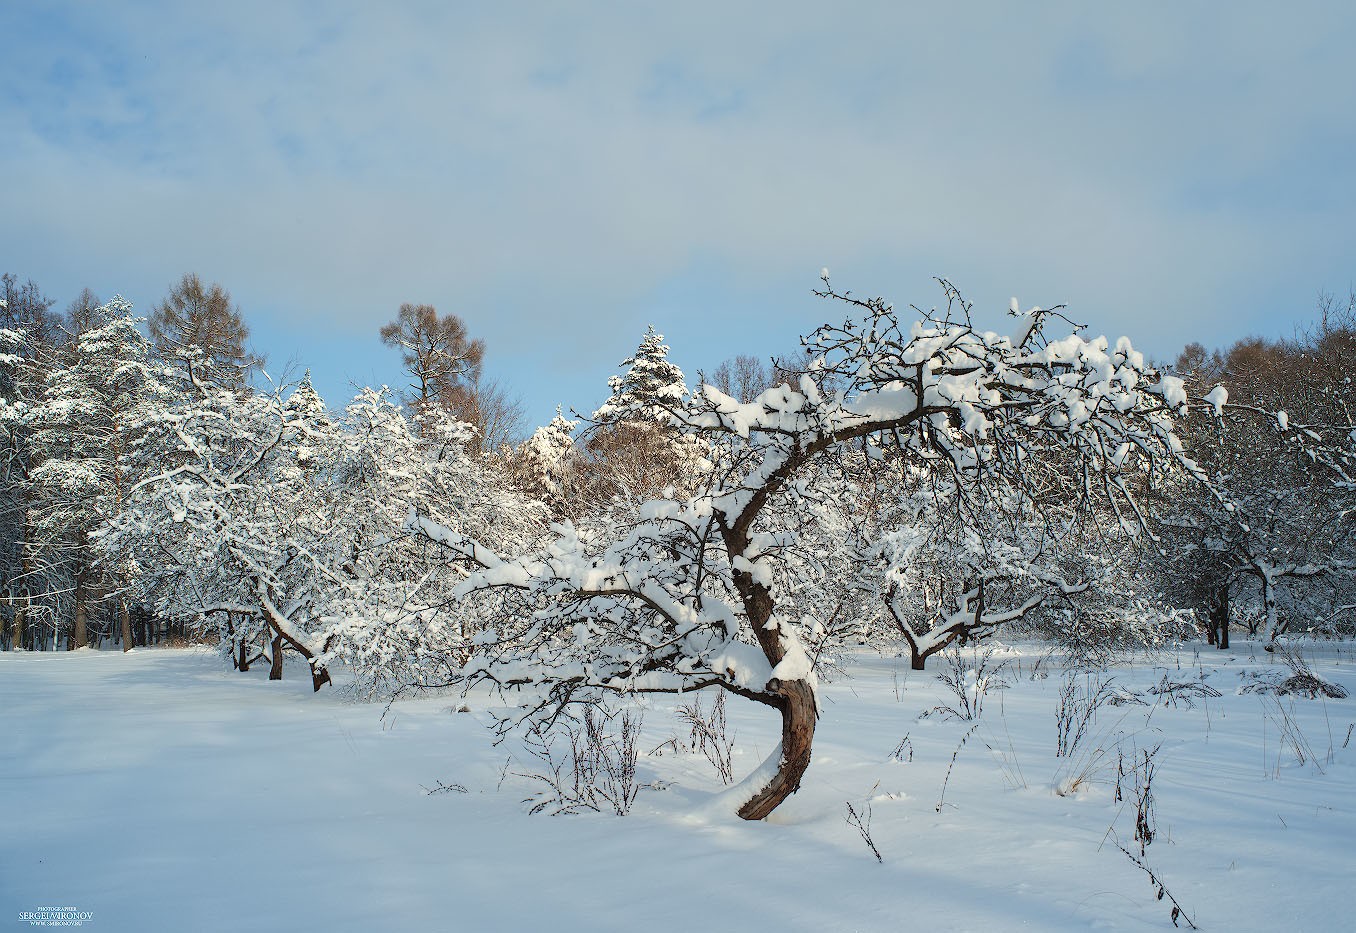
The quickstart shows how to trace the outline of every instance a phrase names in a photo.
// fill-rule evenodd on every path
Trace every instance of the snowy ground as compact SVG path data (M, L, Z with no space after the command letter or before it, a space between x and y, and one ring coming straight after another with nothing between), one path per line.
M928 672L910 673L906 663L865 653L853 659L852 676L830 684L806 786L764 824L745 824L722 810L715 773L704 759L684 753L642 757L641 777L667 788L642 790L631 815L531 816L521 801L536 789L489 739L483 702L434 697L399 704L382 720L382 707L348 702L332 691L312 696L300 669L282 683L231 672L212 654L183 650L0 655L0 802L0 916L60 906L93 913L93 930L853 930L1170 929L1169 903L1112 842L1108 829L1133 851L1134 806L1115 802L1117 751L1160 747L1153 788L1158 832L1144 858L1201 929L1350 929L1347 899L1356 868L1356 738L1345 748L1356 700L1268 700L1238 693L1241 670L1279 667L1244 643L1231 652L1185 650L1113 669L1118 684L1141 692L1164 677L1209 683L1224 695L1193 706L1104 707L1085 743L1071 759L1054 757L1061 670L1032 680L1035 647L1009 652L1009 689L988 694L979 727L960 750L938 811L948 765L971 724L918 714L955 698ZM750 771L772 747L777 724L767 710L731 701L737 773ZM1329 645L1309 652L1319 673L1356 693L1356 651ZM667 702L647 710L643 746L647 751L681 730ZM871 833L885 860L880 865L845 816L848 802L872 807ZM1088 780L1063 797L1054 789L1084 771ZM1286 730L1310 752L1318 759L1300 764ZM440 781L469 791L427 794ZM901 762L890 755L907 735Z

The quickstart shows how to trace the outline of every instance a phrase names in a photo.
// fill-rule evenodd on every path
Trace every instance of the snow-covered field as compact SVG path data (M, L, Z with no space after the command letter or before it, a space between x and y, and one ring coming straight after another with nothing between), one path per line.
M1223 696L1173 706L1147 693L1148 706L1105 706L1074 755L1056 759L1056 713L1063 673L1047 660L1048 679L1032 679L1038 648L1007 649L1009 689L988 693L977 730L955 751L974 724L918 714L958 699L930 671L908 672L907 663L864 653L852 659L850 674L827 685L814 759L803 789L763 824L743 823L727 812L713 767L693 753L641 756L642 789L630 815L530 816L522 800L538 789L490 738L486 699L426 698L384 707L348 702L336 691L312 695L300 668L271 684L263 667L240 676L209 653L183 650L0 655L0 802L0 909L11 924L21 912L62 906L92 913L93 930L1009 930L1171 928L1170 903L1113 842L1135 851L1133 775L1120 779L1129 802L1116 802L1118 753L1159 747L1152 788L1157 832L1143 859L1202 930L1351 929L1348 900L1356 866L1356 737L1347 746L1356 700L1271 699L1238 692L1242 670L1279 669L1273 658L1242 643L1230 652L1183 650L1112 669L1116 684L1142 693L1163 679L1206 682ZM773 747L777 725L772 712L732 699L729 710L738 776L754 768ZM1306 651L1319 674L1356 692L1356 652L1348 645ZM647 708L642 749L685 734L667 701ZM848 803L871 812L870 832L884 859L880 864L846 817ZM440 781L468 792L426 793Z

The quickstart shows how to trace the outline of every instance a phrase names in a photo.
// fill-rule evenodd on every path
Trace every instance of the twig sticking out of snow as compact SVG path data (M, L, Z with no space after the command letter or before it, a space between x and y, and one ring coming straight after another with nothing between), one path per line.
M733 737L729 735L725 711L725 691L718 691L709 714L702 708L700 696L695 696L691 705L679 705L677 709L678 718L691 727L690 749L701 752L712 765L725 785L733 784Z
M1219 698L1222 694L1217 689L1199 681L1172 681L1166 672L1158 684L1148 689L1148 693L1162 698L1165 705L1175 708L1180 704L1192 710L1197 699Z
M637 779L638 738L644 715L627 711L611 711L599 704L590 704L577 721L561 718L554 729L543 724L533 724L524 740L524 749L539 762L542 770L520 772L519 776L539 781L545 789L525 800L531 814L546 812L556 815L610 809L618 816L627 816L641 787Z
M1124 853L1128 859L1147 875L1152 884L1156 887L1156 899L1161 900L1166 898L1172 905L1170 917L1175 928L1179 926L1179 919L1185 922L1188 928L1194 930L1199 929L1167 888L1160 878L1141 857L1136 856L1118 842L1114 843L1118 849Z
M960 741L954 751L945 776L938 803L935 808L935 812L940 812L944 804L945 793L955 764L959 753L969 739L976 731L979 727L979 723L975 722L965 734Z
M850 801L846 803L847 814L846 821L851 825L857 828L864 841L879 863L883 863L883 857L873 839L870 829L872 814L872 808L869 800L863 803L860 811L856 809Z

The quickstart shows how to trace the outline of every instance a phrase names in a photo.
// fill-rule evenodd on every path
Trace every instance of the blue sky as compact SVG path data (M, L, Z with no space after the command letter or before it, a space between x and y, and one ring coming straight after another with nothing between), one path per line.
M606 394L605 381L653 322L689 374L734 355L784 353L802 332L842 313L809 295L823 265L839 286L921 305L939 299L931 275L948 276L996 322L1013 294L1026 305L1068 302L1075 317L1165 358L1192 339L1216 346L1248 334L1282 336L1311 319L1318 291L1346 294L1356 278L1356 8L1347 3L1004 4L820 3L387 3L46 3L0 5L0 191L0 269L35 279L62 307L84 286L150 307L188 270L228 287L276 370L292 359L309 368L330 403L341 407L351 383L399 382L399 362L376 335L403 300L457 312L488 345L487 369L524 397L533 423L546 421L558 403L589 411Z

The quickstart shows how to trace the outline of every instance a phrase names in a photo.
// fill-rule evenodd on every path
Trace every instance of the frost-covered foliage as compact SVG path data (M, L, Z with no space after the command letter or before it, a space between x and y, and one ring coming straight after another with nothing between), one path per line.
M806 621L796 615L788 560L813 520L812 472L828 455L856 446L869 464L888 463L946 478L976 511L993 495L1013 496L1038 505L1057 488L1070 500L1100 500L1113 524L1132 532L1145 519L1140 490L1174 471L1205 478L1173 432L1173 418L1188 408L1182 380L1156 372L1125 339L1045 338L1045 325L1060 318L1038 308L1017 316L1014 335L981 330L972 324L970 306L947 284L948 308L906 323L881 299L862 301L834 291L825 279L824 297L845 303L858 318L822 328L805 341L811 364L796 385L783 384L744 404L708 385L685 397L676 390L637 400L673 430L706 444L710 465L691 495L662 497L643 505L634 519L593 527L561 523L547 546L514 555L423 515L412 514L409 526L446 548L470 573L452 592L464 600L490 594L513 601L500 626L483 634L466 670L468 678L526 690L529 708L548 718L571 703L592 702L610 692L672 692L718 687L779 710L783 720L783 743L746 786L741 816L761 819L797 788L809 761L818 703Z
M950 482L928 483L906 477L901 482L907 492L892 503L898 511L881 534L872 554L878 569L873 579L885 611L876 618L875 632L900 637L915 669L922 669L927 658L951 644L984 639L1004 628L1054 641L1074 657L1091 664L1103 664L1118 651L1159 648L1195 633L1194 615L1172 608L1145 572L1144 559L1156 544L1125 536L1093 500L1076 503L1048 497L1033 502L1007 489L974 502Z
M0 539L0 572L4 581L0 617L6 624L0 638L15 649L27 648L33 641L32 613L44 602L34 603L34 593L45 589L33 561L32 530L28 520L33 490L28 471L35 463L32 432L34 411L41 398L50 334L55 328L47 310L50 304L31 282L20 288L13 276L7 274L0 278L0 421L0 522L4 532Z
M448 681L469 655L471 643L486 621L468 611L471 607L449 603L449 590L461 576L444 566L441 553L420 538L402 534L402 527L414 502L439 521L495 541L498 546L523 547L541 531L542 507L508 489L503 480L466 452L464 440L468 433L448 424L431 434L442 442L432 441L412 428L384 390L364 389L347 409L341 449L334 477L352 557L342 571L360 583L342 588L323 619L326 660L347 662L363 688L387 693L404 686Z
M593 414L594 421L637 421L644 420L662 423L666 421L667 408L681 401L688 391L682 369L667 360L670 349L651 324L633 356L624 360L620 364L627 368L624 374L611 377L608 382L611 395Z
M83 315L47 372L40 399L28 414L32 459L27 476L29 487L30 562L44 568L49 582L61 581L70 594L73 642L78 648L87 642L86 626L96 594L116 588L125 569L112 561L97 566L91 538L108 519L120 514L168 397L164 367L156 363L129 302L117 297Z
M564 418L559 408L556 415L548 425L540 427L513 453L511 468L515 486L528 496L547 504L554 512L561 513L578 491L577 452L573 433L579 422Z
M177 465L138 483L129 511L106 535L106 549L141 566L144 589L162 612L195 615L241 667L262 656L273 662L273 676L281 676L283 650L296 651L310 663L316 689L328 680L328 668L339 661L351 664L362 690L385 689L423 680L437 666L454 665L465 648L465 621L460 613L433 612L445 583L440 566L420 543L400 535L401 524L412 502L434 503L432 514L462 529L520 545L532 529L532 507L505 490L468 457L450 427L442 443L419 436L385 389L361 391L341 420L331 415L306 379L290 394L215 392L167 414L175 442L165 459Z
M693 491L709 464L707 447L697 435L677 430L668 417L667 408L682 404L689 392L682 371L667 360L668 348L650 326L634 356L622 361L625 373L609 378L610 397L594 412L584 448L586 457L576 462L583 501L592 507L632 509L641 501L660 496L670 487L681 496ZM577 507L568 514L575 518L582 511Z

